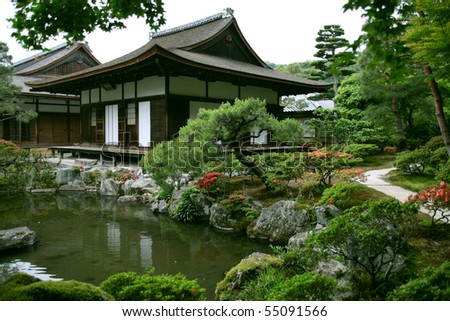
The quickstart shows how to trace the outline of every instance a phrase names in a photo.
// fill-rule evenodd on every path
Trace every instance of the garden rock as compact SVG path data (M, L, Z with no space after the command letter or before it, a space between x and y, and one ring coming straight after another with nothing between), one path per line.
M84 182L83 182L79 180L75 180L71 182L70 182L66 185L60 186L59 191L67 192L68 191L85 191L86 189Z
M350 299L352 297L351 274L349 270L345 265L338 261L333 259L328 260L319 262L316 268L316 273L322 275L335 279L338 282L337 287L338 291L335 292L333 300L341 301Z
M57 171L55 180L56 180L57 185L60 186L68 184L73 181L77 177L79 173L79 169L67 168L59 168Z
M137 202L138 200L138 198L133 195L122 195L124 196L120 196L117 201L120 203L126 203Z
M244 287L246 282L248 282L257 277L259 271L263 270L269 267L281 267L283 264L283 260L275 256L257 252L256 252L243 259L226 273L225 278L216 285L216 299L222 301L239 299L239 293Z
M204 194L200 193L198 194L194 194L190 195L191 200L198 212L200 217L208 217L210 216L212 205L213 207L214 199Z
M312 222L312 215L308 210L297 205L298 203L291 201L280 201L268 207L263 209L259 218L249 225L247 229L247 233L249 237L268 241L272 243L281 244L287 244L290 238L296 234L302 232L306 232L310 230Z
M109 178L104 180L101 182L100 190L100 194L104 196L117 196L119 193L120 188L119 184L113 179Z
M0 230L0 251L15 249L33 245L36 243L36 232L32 231L26 227L20 227L7 230Z
M301 248L303 248L306 244L307 240L312 234L313 233L309 231L307 232L301 232L296 234L289 239L288 244L290 246Z
M315 209L317 224L315 229L316 231L320 231L327 227L330 219L337 216L341 214L340 210L335 206L333 205L327 205L325 206L319 206L315 207Z

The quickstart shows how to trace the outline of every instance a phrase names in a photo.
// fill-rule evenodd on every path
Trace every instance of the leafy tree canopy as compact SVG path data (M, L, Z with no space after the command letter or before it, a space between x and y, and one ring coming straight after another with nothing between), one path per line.
M43 49L43 44L48 40L62 35L70 43L83 40L86 34L91 33L97 28L108 32L112 30L125 28L124 20L130 16L144 17L148 25L155 30L165 22L163 4L162 0L148 0L144 1L136 0L64 0L52 1L30 0L12 0L16 10L14 17L9 19L15 31L11 34L24 48L36 50Z
M8 54L9 49L6 43L0 41L0 117L5 118L12 117L16 117L23 121L28 121L36 116L35 112L21 110L20 105L20 100L18 97L21 91L20 87L14 84L13 79L13 75L12 56Z

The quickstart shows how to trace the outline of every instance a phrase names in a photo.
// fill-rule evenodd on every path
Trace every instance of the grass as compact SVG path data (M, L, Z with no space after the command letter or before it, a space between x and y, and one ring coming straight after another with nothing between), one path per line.
M386 179L389 182L397 186L416 192L422 191L423 190L440 182L435 178L434 174L428 171L421 175L412 175L403 173L397 170L394 170L389 173Z
M418 271L430 266L436 267L441 265L444 261L450 261L450 225L445 224L434 227L426 227L419 225L416 228L408 241L412 255L412 259L416 266Z

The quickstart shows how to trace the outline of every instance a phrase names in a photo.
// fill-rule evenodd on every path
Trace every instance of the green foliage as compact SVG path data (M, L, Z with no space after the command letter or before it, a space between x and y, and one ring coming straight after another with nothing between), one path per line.
M285 279L285 275L280 269L273 267L267 267L259 272L256 278L249 281L245 285L239 296L239 300L248 301L267 301L271 295L275 286Z
M226 199L219 202L227 211L231 212L231 216L237 221L240 221L243 228L247 227L250 223L257 219L260 214L260 212L252 206L253 199L247 196L241 195L231 195Z
M196 280L189 280L183 275L179 273L175 275L155 275L155 270L153 269L147 273L142 275L132 272L123 272L112 275L107 279L101 283L99 287L106 292L112 295L116 300L125 301L194 301L205 300L204 294L206 290L200 287Z
M406 250L406 241L415 223L415 208L408 204L402 204L395 200L383 200L366 204L361 207L354 207L343 214L334 218L326 229L314 236L311 240L311 246L322 250L322 254L335 253L343 259L346 265L355 271L357 288L365 290L360 295L366 298L384 297L386 289L389 287L391 276L401 272L401 266L402 255Z
M103 31L108 31L125 28L124 19L133 16L145 18L146 22L152 29L156 29L165 22L163 4L162 0L140 1L98 1L88 2L83 0L42 2L38 0L26 0L24 1L15 1L15 15L10 21L14 30L12 36L23 46L28 49L43 49L43 44L48 40L61 36L69 42L75 42L84 40L86 35L98 28Z
M183 183L183 175L189 174L190 178L198 176L202 173L203 163L203 159L202 148L199 143L191 140L187 141L182 141L178 138L172 141L161 142L157 145L141 159L141 165L148 171L159 186L164 190L168 192L172 192L175 186L180 187Z
M437 267L429 267L422 272L419 277L411 280L407 283L394 290L388 297L389 300L410 301L450 301L450 260Z
M277 145L284 145L289 144L293 146L297 146L301 144L304 138L304 130L303 126L300 121L291 118L287 118L273 123L273 130L272 141L277 142Z
M315 62L315 66L319 69L325 72L325 74L332 77L334 85L334 95L337 95L338 83L338 76L347 75L351 74L352 72L348 67L356 64L355 55L352 51L346 51L350 46L349 41L343 37L345 32L340 25L326 25L318 32L318 36L316 39L317 44L315 46L318 50L314 56L323 59Z
M263 175L263 179L270 188L277 192L286 192L290 195L289 183L292 181L297 181L303 177L305 166L303 161L303 157L301 153L287 153L265 153L258 159L258 163L261 167L266 169Z
M235 159L252 174L261 179L266 186L268 185L263 176L267 169L259 166L258 161L259 156L244 151L242 147L246 145L263 131L271 131L275 137L284 138L282 132L287 132L294 137L299 137L300 125L296 122L289 120L280 122L267 112L265 102L258 99L251 98L244 100L235 99L234 104L225 103L216 109L200 109L197 118L188 120L188 124L180 129L178 138L173 141L160 143L142 159L141 163L163 189L166 189L165 185L179 185L183 174L188 174L192 177L197 177L210 170L210 165L227 169L234 166ZM228 157L232 151L232 158Z
M35 278L21 274L14 275L8 280L0 285L0 300L17 301L99 301L110 300L113 298L93 285L76 281L41 281Z
M337 107L333 109L318 108L314 113L314 118L307 121L308 126L316 129L316 137L328 144L339 144L362 143L370 143L374 142L374 138L382 134L371 121L364 120L363 117L362 111L355 109L347 109Z
M352 143L354 144L350 144L343 147L342 151L349 154L353 155L354 157L365 158L365 157L374 155L380 152L380 148L377 145L373 144L358 144Z
M20 106L21 102L19 96L22 88L14 84L13 79L13 74L14 68L12 64L12 56L8 54L9 49L6 43L0 41L0 114L3 120L10 118L15 118L26 123L37 116L36 112L29 110L28 111L22 110Z
M337 281L331 278L311 272L302 274L299 274L285 280L277 284L272 290L269 297L270 300L281 301L331 301L337 286Z
M275 65L274 68L276 70L288 74L294 75L302 78L314 80L325 80L323 72L315 67L314 61L307 61L303 62L298 62L286 65Z
M55 176L56 174L55 165L46 161L42 155L22 149L13 143L5 140L0 140L0 190L9 190L24 191L29 188L37 189L44 188L56 187Z
M394 164L398 170L402 171L402 172L415 175L424 173L428 164L429 164L430 156L429 150L424 148L420 148L410 152L406 152L397 158Z
M196 207L194 203L192 202L191 195L203 193L198 189L194 188L190 188L182 192L180 201L175 208L174 213L174 219L178 221L189 222L195 221L199 219L199 212Z
M323 193L318 203L320 205L324 205L331 204L335 205L338 209L344 210L348 209L354 206L360 205L367 199L361 199L361 195L363 192L365 197L364 188L361 184L350 182L340 182L326 189Z

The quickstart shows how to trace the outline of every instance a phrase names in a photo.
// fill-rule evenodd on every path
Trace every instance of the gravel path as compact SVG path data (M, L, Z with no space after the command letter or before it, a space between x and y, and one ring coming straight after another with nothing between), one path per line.
M387 195L395 198L401 202L403 202L411 195L416 193L394 185L382 179L391 171L396 169L394 168L384 168L386 169L372 170L365 172L367 179L366 181L361 183L371 188L383 193Z

